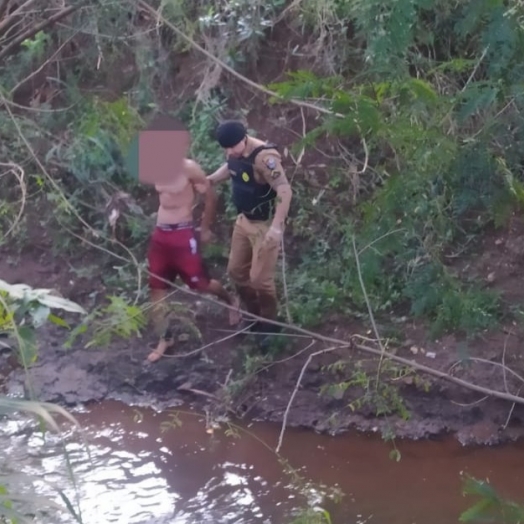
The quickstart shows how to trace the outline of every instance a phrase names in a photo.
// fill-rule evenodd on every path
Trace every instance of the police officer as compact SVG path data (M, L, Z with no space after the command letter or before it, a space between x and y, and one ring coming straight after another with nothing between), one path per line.
M230 179L232 186L232 199L238 213L232 236L228 265L228 272L247 311L262 317L273 320L277 319L278 302L275 283L275 272L285 226L292 196L292 190L281 163L281 157L274 144L268 143L248 135L245 125L238 121L226 121L219 125L216 131L216 139L225 151L227 161L207 178L214 184ZM256 324L255 330L261 332L275 331L275 326Z

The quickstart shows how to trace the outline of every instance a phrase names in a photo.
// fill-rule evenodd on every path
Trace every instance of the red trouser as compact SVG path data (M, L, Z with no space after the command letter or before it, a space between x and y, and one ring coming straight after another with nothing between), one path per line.
M196 237L194 228L191 223L172 225L157 225L152 235L149 246L148 255L149 272L153 274L149 278L149 285L151 289L167 289L171 286L160 278L172 282L179 276L191 289L207 289L210 280L199 248L199 243Z

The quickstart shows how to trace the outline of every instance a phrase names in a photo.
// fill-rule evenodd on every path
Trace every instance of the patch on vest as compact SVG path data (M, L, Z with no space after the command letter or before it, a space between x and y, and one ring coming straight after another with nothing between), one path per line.
M275 158L273 157L268 157L265 162L266 166L272 171L276 169L277 163Z
M242 173L242 178L244 182L249 182L250 179L248 174L245 172Z

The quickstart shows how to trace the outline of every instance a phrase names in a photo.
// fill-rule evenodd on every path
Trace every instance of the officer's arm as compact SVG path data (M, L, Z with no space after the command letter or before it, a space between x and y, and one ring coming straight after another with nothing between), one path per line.
M188 177L195 190L199 193L205 196L204 208L200 226L202 230L209 230L212 223L216 215L217 200L217 196L203 170L196 162L189 160L187 162L187 169Z
M227 163L225 163L210 175L206 178L213 184L216 184L220 182L222 182L228 179L229 177L229 171Z
M261 173L277 194L276 200L275 213L271 227L281 232L288 214L292 197L292 190L283 168L279 157L269 153L258 156L256 164Z

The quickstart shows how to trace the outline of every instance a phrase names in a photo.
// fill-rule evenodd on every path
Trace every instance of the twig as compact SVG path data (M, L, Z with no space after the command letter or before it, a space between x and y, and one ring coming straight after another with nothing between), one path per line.
M386 352L385 356L392 360L433 376L443 379L449 382L463 387L467 389L485 394L495 398L518 403L516 404L524 405L524 398L494 390L489 388L483 387L452 376L447 373L401 357ZM382 355L382 351L359 344L355 344L354 347L359 350L378 356Z
M502 359L501 363L502 363L503 378L505 390L509 393L509 391L507 381L506 371L505 360L505 356L507 348L507 343L508 339L511 334L512 333L508 333L506 337L505 337L503 350Z
M39 68L34 71L27 77L16 84L9 93L10 97L25 83L36 75L45 68L45 66L49 64L61 51L80 31L76 31L73 35L66 39L58 48Z
M93 229L80 215L74 206L68 199L58 184L48 172L39 159L34 150L21 129L9 106L8 101L0 91L0 103L4 104L7 112L21 139L36 163L40 169L63 200L66 205L83 225L97 238L102 237L109 241L118 245L127 252L130 258L135 265L137 272L137 293L133 304L137 305L142 285L142 278L139 264L134 254L123 244L118 240L105 237ZM117 254L92 243L91 244L113 255L119 256ZM70 231L73 235L78 237L87 242L87 240ZM128 260L123 257L119 257L128 263Z
M295 9L299 6L302 1L303 0L293 0L280 14L276 19L275 18L274 25L275 25L282 21L287 15L287 13Z
M60 108L52 109L47 109L38 107L34 107L26 106L4 99L1 104L12 106L10 107L15 107L22 110L35 113L61 113L66 112L75 107L76 103L69 106Z
M358 275L360 284L364 297L370 318L371 324L376 337L376 339L382 351L385 352L385 349L381 341L381 338L374 317L370 302L367 293L363 279L360 264L359 258L356 246L355 238L353 234L352 239L352 244L355 257Z
M24 180L25 174L24 170L20 165L10 162L6 163L0 162L0 167L4 167L9 168L6 174L10 172L14 174L18 181L22 195L21 200L21 204L17 215L15 218L15 220L9 229L4 235L3 238L7 238L16 227L22 218L26 203L27 197L27 187Z
M226 71L248 85L272 97L287 101L300 107L311 109L318 112L344 119L344 115L332 111L326 108L296 99L292 98L288 100L277 93L268 89L261 85L249 79L240 73L205 49L179 29L151 6L144 0L138 0L139 5L176 33L180 37L189 43L193 47L213 61L220 65Z
M295 167L298 167L301 163L303 157L305 153L305 146L303 146L296 160L290 151L289 154L295 165ZM301 106L300 111L301 111L302 125L302 136L303 140L305 138L307 129L305 116L303 108Z
M20 6L7 16L5 20L0 23L0 33L4 31L10 24L17 15L22 14L23 10L27 7L34 3L37 0L28 0ZM7 1L5 4L5 8L7 8ZM4 15L0 11L0 16Z
M317 341L313 340L305 347L296 353L287 357L283 359L274 361L256 371L254 374L258 374L268 369L269 369L275 365L281 364L288 361L293 359L296 358L310 349L316 342Z
M485 57L489 48L489 45L485 47L474 68L467 80L461 91L462 92L464 92L473 79L479 68L481 63Z
M236 337L237 335L242 333L248 330L252 326L248 325L248 326L227 336L217 340L209 343L203 346L191 351L187 353L171 355L163 355L164 358L186 358L192 356L201 352L209 348L217 345L231 339Z
M360 174L364 174L367 169L368 169L369 161L369 150L367 144L367 142L363 136L361 140L365 155L364 164L362 170L357 173Z
M2 19L4 15L8 8L10 0L0 0L0 19Z
M202 390L195 389L190 387L185 387L184 383L183 385L177 388L177 390L182 391L187 391L195 394L205 396L214 400L218 402L221 400L215 395Z
M222 388L225 389L226 389L228 385L233 372L233 369L230 369L227 375L223 385Z
M359 257L357 249L354 235L352 235L352 244L356 263L359 282L361 287L368 311L373 330L375 334L378 343L381 350L381 355L379 363L377 370L376 383L376 387L378 387L382 364L384 356L386 352L385 348L383 344L375 321L372 309L367 293L363 279L361 270Z
M43 29L68 16L83 7L82 2L77 5L68 7L37 24L29 28L14 39L0 51L0 60L7 56L19 45L25 40L33 36Z
M451 400L451 403L457 405L461 407L470 407L479 404L483 402L489 398L490 397L486 395L480 399L471 403L466 403L468 404L461 403Z
M501 361L503 368L503 376L505 391L509 394L509 388L508 388L506 372L505 357L507 348L507 344L508 338L513 334L510 330L505 338L502 357L502 361ZM515 403L513 403L508 414L508 416L504 425L503 428L506 429L508 425L515 407ZM521 392L522 386L517 390L517 396Z
M501 363L492 361L486 359L475 357L468 357L468 360L475 361L495 366L503 368L503 370L508 372L514 376L518 379L524 384L524 377L523 377L510 368Z
M288 418L291 407L294 399L297 393L304 375L308 366L313 358L320 355L342 348L344 346L335 346L312 353L308 358L302 368L298 378L294 389L291 395L284 414L280 433L277 446L275 451L278 455L282 445Z
M508 414L508 416L505 423L503 427L503 428L505 431L509 423L515 407L516 405L515 401L512 405ZM522 388L522 386L518 389L517 394L518 395L519 395Z
M359 252L358 250L358 256L359 256L365 251L381 240L393 234L401 232L407 230L404 228L400 228L386 233L375 239L362 248Z

